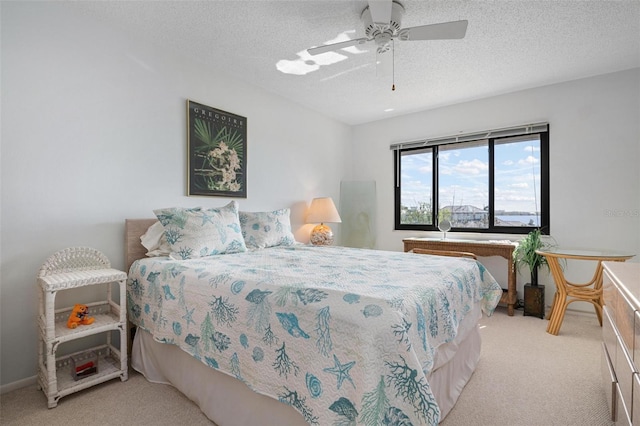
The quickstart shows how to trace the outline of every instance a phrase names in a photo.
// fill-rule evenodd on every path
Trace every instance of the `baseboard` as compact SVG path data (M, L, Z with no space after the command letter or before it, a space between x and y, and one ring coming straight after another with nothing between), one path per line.
M34 376L14 382L0 386L0 394L3 394L29 386L35 385L38 377L34 375Z

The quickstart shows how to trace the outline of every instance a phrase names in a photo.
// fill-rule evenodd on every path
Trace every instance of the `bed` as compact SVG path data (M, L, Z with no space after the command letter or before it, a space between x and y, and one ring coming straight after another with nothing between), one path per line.
M479 361L481 343L477 324L482 315L491 315L503 291L481 264L473 259L384 251L290 244L176 261L166 256L148 257L139 239L158 219L127 219L126 227L127 296L129 319L137 329L131 352L132 367L151 381L171 384L193 400L207 417L219 425L438 424L450 411Z

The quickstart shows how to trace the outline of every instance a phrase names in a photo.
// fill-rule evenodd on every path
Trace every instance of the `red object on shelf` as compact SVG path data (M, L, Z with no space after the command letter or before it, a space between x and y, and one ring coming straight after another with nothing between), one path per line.
M77 373L77 378L81 378L84 377L97 373L97 367L93 366L95 367L90 367Z
M75 368L75 371L78 372L94 366L94 362L92 361L90 361Z

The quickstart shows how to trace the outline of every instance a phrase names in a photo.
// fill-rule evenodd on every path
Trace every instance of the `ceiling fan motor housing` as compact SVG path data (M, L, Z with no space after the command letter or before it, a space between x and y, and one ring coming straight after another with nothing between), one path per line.
M361 15L361 19L364 23L366 36L375 41L378 47L378 52L381 53L389 50L390 44L393 38L399 34L401 27L402 16L404 15L405 9L399 2L393 1L391 11L391 17L389 22L382 24L373 22L369 5L364 9Z

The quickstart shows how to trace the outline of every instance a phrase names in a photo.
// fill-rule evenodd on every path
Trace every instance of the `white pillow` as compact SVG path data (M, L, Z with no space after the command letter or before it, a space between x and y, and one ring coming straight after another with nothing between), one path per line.
M170 247L164 235L164 226L158 221L149 227L143 236L140 237L141 243L147 250L146 256L150 257L163 256L169 256L171 251Z
M268 212L240 212L239 215L242 232L247 248L252 249L264 248L276 246L289 246L295 244L295 239L291 229L289 208Z
M247 250L241 231L238 213L238 205L235 200L223 207L210 209L198 208L174 208L158 209L154 211L164 229L164 235L171 249L170 257L177 260L191 259L221 254L243 252Z

